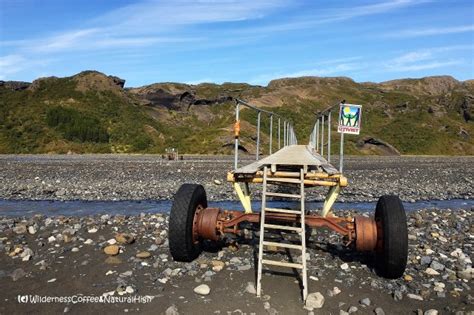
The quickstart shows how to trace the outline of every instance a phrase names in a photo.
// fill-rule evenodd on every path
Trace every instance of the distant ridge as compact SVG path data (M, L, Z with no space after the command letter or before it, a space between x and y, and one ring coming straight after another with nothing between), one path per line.
M239 97L292 118L295 122L296 130L300 140L307 135L314 119L313 113L343 99L363 105L362 135L348 137L346 152L353 154L430 154L474 155L474 129L473 125L474 105L474 80L459 81L449 76L437 76L414 79L400 79L377 83L367 82L359 83L347 77L308 77L273 79L266 87L240 83L226 83L222 84L204 83L195 85L179 83L156 83L139 87L125 88L125 80L95 71L84 71L73 76L63 78L51 77L38 79L33 82L0 81L0 153L42 153L137 152L162 153L166 147L177 147L182 153L231 153L233 114L233 98ZM256 150L252 140L256 131L254 114L243 110L242 145L250 154ZM263 142L269 138L262 134Z

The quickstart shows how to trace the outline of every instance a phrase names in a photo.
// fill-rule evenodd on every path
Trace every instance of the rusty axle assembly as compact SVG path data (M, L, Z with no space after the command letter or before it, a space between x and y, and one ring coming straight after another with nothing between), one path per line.
M327 217L323 217L313 214L307 214L305 217L305 224L310 228L320 228L325 227L343 236L346 241L345 246L354 246L357 251L371 251L376 250L382 236L381 230L374 219L362 216L357 216L353 218ZM209 240L216 241L222 238L226 234L232 234L236 235L241 234L240 223L248 222L259 226L260 222L260 213L243 213L239 211L231 210L224 210L217 208L197 208L194 216L193 225L193 241L198 242L202 240ZM278 213L266 214L266 222L273 223L284 225L299 223L301 218L299 214Z

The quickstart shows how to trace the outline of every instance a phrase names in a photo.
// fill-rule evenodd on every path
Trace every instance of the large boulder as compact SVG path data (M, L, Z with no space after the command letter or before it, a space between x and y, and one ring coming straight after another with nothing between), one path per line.
M364 153L368 154L387 155L387 156L394 155L400 155L400 153L395 147L384 141L373 137L365 137L357 142L357 147Z

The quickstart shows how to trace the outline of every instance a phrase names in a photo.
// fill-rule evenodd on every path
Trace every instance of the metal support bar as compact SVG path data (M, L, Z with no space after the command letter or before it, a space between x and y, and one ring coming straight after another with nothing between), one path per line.
M290 125L289 141L289 144L292 145L293 143L292 144L293 140L292 138L293 134L292 125Z
M331 211L333 205L339 194L340 190L340 185L336 185L338 186L334 186L330 187L328 194L325 199L321 215L323 218L327 216Z
M300 234L301 238L302 256L302 271L303 293L303 301L307 302L306 301L308 293L307 275L306 244L306 233L305 229L306 229L305 219L306 215L305 204L305 193L304 178L305 176L303 167L300 171L300 192L301 196L300 205L301 215L300 220L302 233Z
M278 118L278 149L281 149L281 139L280 135L281 131L280 122L280 118Z
M288 139L286 141L288 145L291 145L291 126L288 122Z
M321 146L320 155L323 156L324 154L324 116L322 116L321 119Z
M239 99L236 99L236 103L239 104L241 104L247 107L255 110L261 112L271 115L274 115L279 117L281 116L277 114L273 112L272 112L259 108Z
M261 111L258 111L257 120L257 136L256 153L256 160L259 160L260 150L260 131L261 115Z
M273 134L273 115L270 115L270 129L269 146L269 153L271 156L272 152L272 148Z
M319 128L320 120L319 117L316 123L316 151L319 151Z
M290 132L288 132L288 145L291 145L291 125L288 123L288 129Z
M280 136L280 118L278 118L278 149L282 148L281 147Z
M290 125L288 122L287 131L287 145L288 145L292 144L290 143L291 133Z
M328 140L327 157L327 161L330 162L331 146L331 110L328 114L328 131L327 129L328 135Z
M243 106L257 111L256 150L256 160L258 161L262 152L261 147L261 125L262 113L269 115L270 119L269 133L269 146L268 153L272 154L274 150L274 126L273 121L274 117L278 117L278 149L280 149L284 146L297 143L297 139L290 122L283 120L283 117L278 114L257 107L249 104L239 99L235 99L235 114L234 137L234 169L238 169L240 140L239 141L240 133L240 112L241 106ZM281 123L283 123L283 135L281 128Z
M289 139L290 145L293 144L292 141L293 131L293 127L294 126L290 125L290 130Z
M316 140L317 136L317 122L316 122L313 127L312 136L311 143L312 141L312 147L317 150Z
M342 175L343 170L343 166L344 150L344 133L341 133L340 144L340 148L339 167L339 171Z
M266 183L267 175L266 177L267 171L267 166L265 166L264 169L264 178L262 195L261 220L260 224L259 245L259 253L258 257L259 257L257 276L257 287L256 289L257 293L257 297L260 297L261 293L261 289L262 267L263 250L264 228L265 219L266 199L266 191L267 187Z
M244 213L248 214L253 212L251 207L251 203L250 194L248 183L245 183L244 189L243 191L239 183L234 182L233 186L242 205L244 209Z
M237 169L238 167L238 156L239 140L239 136L237 135L235 135L235 139L234 156L234 169ZM240 123L239 122L239 115L240 107L239 109L239 104L237 101L236 106L235 116L236 118L236 124Z

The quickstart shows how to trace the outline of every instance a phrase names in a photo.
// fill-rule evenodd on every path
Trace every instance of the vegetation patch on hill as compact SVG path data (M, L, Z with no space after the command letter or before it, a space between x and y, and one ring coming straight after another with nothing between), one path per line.
M348 78L331 78L309 77L279 79L270 82L267 87L249 85L244 83L204 84L158 83L136 88L124 88L124 80L94 71L85 71L71 77L61 78L52 77L39 79L30 84L25 82L0 82L0 153L163 153L167 147L175 147L182 153L227 154L232 152L234 113L234 99L239 98L288 118L293 122L300 143L307 142L317 112L344 99L348 102L363 105L362 130L360 136L346 136L346 153L351 154L429 154L474 155L473 127L474 85L471 81L460 82L451 77L433 77L418 79L405 79L379 83L358 83ZM242 150L255 155L256 112L242 108ZM262 114L262 151L268 153L269 118ZM273 149L278 147L276 119L273 125ZM333 132L333 152L337 152L339 135ZM336 128L337 119L333 119L332 129Z

